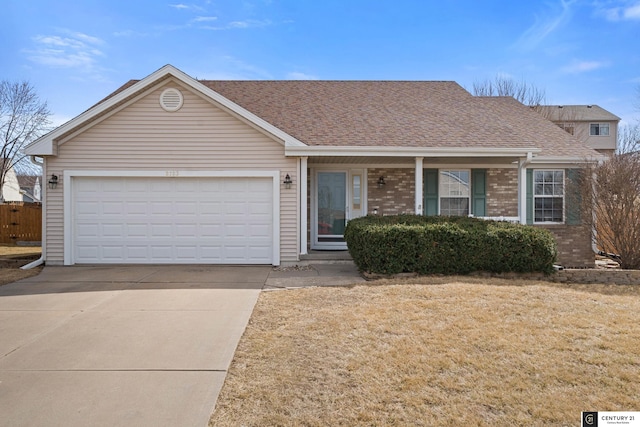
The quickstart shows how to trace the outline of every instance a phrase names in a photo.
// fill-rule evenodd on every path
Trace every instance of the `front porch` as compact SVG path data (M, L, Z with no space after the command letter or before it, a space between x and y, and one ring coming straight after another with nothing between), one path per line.
M558 168L558 165L533 161L532 153L521 156L449 157L436 158L432 157L300 157L300 262L316 261L339 262L350 259L343 237L344 228L349 220L365 215L417 214L422 215L466 215L532 225L534 215L532 173L534 167L543 169ZM557 237L561 260L567 266L586 266L593 262L590 241L590 230L580 230L565 221L566 215L560 220L534 223L548 229Z

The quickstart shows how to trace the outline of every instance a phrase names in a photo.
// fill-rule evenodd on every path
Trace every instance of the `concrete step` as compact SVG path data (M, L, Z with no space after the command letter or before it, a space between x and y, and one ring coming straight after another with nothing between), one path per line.
M353 262L352 258L348 251L345 250L341 251L321 251L313 250L306 254L300 256L300 265L319 264L352 264Z

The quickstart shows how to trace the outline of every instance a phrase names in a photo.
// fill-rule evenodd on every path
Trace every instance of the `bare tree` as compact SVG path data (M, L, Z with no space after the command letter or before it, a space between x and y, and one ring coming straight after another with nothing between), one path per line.
M619 255L618 261L622 268L640 269L640 124L623 127L619 134L619 152L609 159L601 163L584 169L578 179L570 185L576 186L567 193L576 198L569 203L580 203L582 219L594 229L594 242L604 254Z
M497 75L493 80L489 79L474 82L472 88L473 94L477 96L510 96L522 103L528 106L535 107L545 104L546 96L545 91L535 86L524 81L517 81L512 78Z
M619 128L618 131L618 143L617 152L620 154L627 153L636 152L640 151L640 122L634 124L628 124Z
M50 124L49 118L51 114L45 102L41 102L34 88L27 81L17 82L10 82L4 79L0 84L0 189L4 185L6 174L12 168L20 169L29 168L30 163L26 162L25 155L23 150L25 146L39 137L47 130ZM0 190L0 202L3 194Z

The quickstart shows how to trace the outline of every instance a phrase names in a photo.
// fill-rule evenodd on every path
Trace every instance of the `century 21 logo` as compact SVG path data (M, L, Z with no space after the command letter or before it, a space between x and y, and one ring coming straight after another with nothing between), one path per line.
M597 417L598 413L596 412L584 412L583 415L583 426L596 427L598 426L598 421Z

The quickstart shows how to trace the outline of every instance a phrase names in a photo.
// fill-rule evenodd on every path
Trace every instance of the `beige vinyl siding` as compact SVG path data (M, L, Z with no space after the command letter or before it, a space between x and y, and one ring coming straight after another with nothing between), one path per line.
M287 172L295 182L289 190L281 186L280 203L280 252L281 262L296 261L298 256L297 215L297 180L296 171L297 159L284 158L284 145L273 136L263 133L221 107L188 90L176 82L165 82L147 95L105 118L83 132L58 145L58 156L46 158L47 174L59 174L60 180L57 189L47 191L46 244L48 264L63 264L63 179L65 170L130 170L134 171L155 170L185 171L278 170L283 179ZM167 86L181 89L184 99L183 107L178 112L166 112L160 107L159 98L161 93Z

